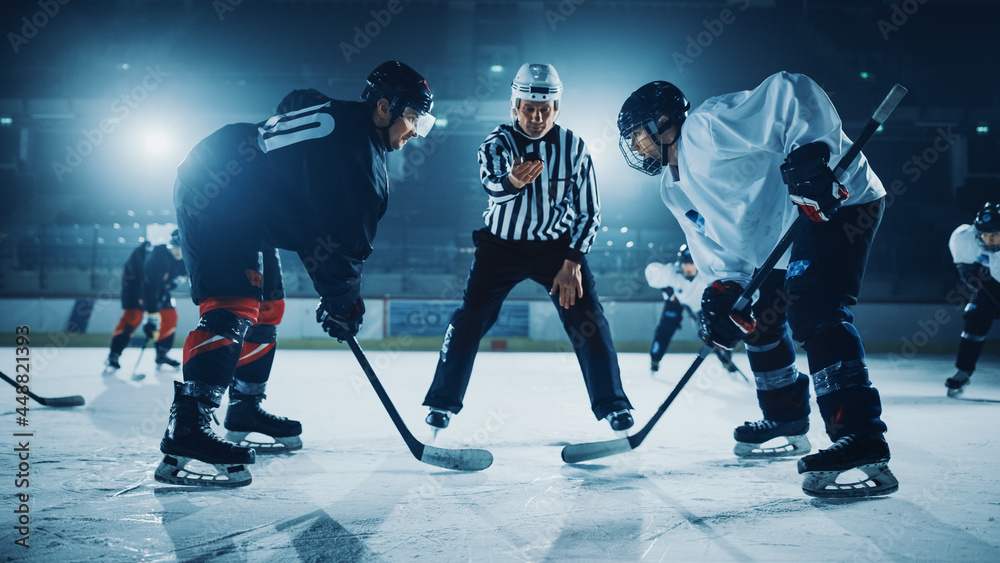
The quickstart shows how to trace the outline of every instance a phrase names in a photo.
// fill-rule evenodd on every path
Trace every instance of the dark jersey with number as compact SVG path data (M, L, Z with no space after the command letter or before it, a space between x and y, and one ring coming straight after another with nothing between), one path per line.
M143 271L142 294L144 308L148 312L157 312L169 304L170 297L170 290L176 287L176 277L187 275L183 261L176 259L170 249L165 245L156 245L146 256Z
M273 117L262 124L229 124L199 143L179 167L178 180L186 187L174 197L180 211L195 216L202 214L219 218L219 225L234 225L245 233L247 243L262 248L279 248L298 252L319 293L345 312L358 297L363 263L371 253L378 221L387 210L388 190L385 147L372 120L370 108L360 102L330 101Z

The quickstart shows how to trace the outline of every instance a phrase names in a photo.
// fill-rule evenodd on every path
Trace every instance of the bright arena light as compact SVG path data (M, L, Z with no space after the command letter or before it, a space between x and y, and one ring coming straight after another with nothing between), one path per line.
M159 155L169 150L172 144L170 138L165 134L161 132L152 132L146 136L144 144L147 151L154 155Z

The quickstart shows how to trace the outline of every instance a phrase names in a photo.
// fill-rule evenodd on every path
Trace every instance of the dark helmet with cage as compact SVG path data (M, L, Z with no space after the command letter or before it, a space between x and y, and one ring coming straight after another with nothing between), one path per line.
M409 66L399 61L388 61L375 68L367 78L367 84L361 96L362 101L373 109L381 98L388 100L391 118L390 125L403 114L406 109L410 108L416 112L415 128L418 135L424 138L433 126L434 117L429 114L433 106L433 94L424 78Z
M686 244L682 244L679 249L677 256L677 260L679 264L695 264L692 256L690 250Z
M987 202L978 213L975 219L974 224L977 234L977 241L982 248L989 252L993 252L1000 251L1000 243L994 244L987 244L982 238L984 234L995 233L1000 233L1000 205L993 203Z
M660 135L674 125L680 125L686 118L690 105L680 89L668 82L653 81L635 90L623 104L618 117L618 126L620 134L620 148L629 166L652 176L660 175L663 165L663 149L674 144L679 136L669 143L661 143ZM660 146L660 158L646 157L635 148L642 143L652 143ZM664 121L660 123L660 117L667 117Z

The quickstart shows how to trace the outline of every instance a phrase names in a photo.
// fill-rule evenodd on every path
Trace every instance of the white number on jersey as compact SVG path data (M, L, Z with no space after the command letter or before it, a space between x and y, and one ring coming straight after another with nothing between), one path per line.
M329 101L327 103L271 117L264 125L258 128L259 136L264 152L269 152L302 141L321 138L331 133L335 127L335 121L332 115L319 111L323 108L331 106Z

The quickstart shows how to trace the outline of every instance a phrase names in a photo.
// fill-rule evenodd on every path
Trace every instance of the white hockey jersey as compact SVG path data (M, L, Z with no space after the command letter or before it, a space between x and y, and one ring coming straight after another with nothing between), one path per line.
M821 140L831 147L831 167L852 144L841 128L841 121L831 101L817 84L804 75L781 72L769 77L755 89L710 98L690 113L683 125L678 143L678 165L665 167L661 186L661 198L680 224L699 272L710 280L734 280L745 286L755 269L762 264L798 214L780 175L780 166L789 152L808 143ZM862 153L840 178L851 195L844 205L858 205L873 201L885 195L885 190ZM776 267L787 267L787 254Z
M700 272L692 279L688 280L684 275L679 265L675 263L667 264L653 262L645 268L645 276L649 286L656 289L673 288L673 298L696 314L701 310L701 299L708 282Z
M980 264L988 268L991 276L996 280L1000 280L1000 252L988 252L981 247L977 240L978 236L974 225L965 224L958 227L952 234L949 241L949 247L955 264Z

